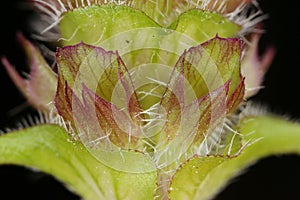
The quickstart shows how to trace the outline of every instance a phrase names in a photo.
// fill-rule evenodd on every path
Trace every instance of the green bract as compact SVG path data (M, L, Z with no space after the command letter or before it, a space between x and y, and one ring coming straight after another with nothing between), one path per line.
M191 10L184 13L168 27L158 24L142 12L129 7L112 5L100 6L96 5L84 8L78 8L64 14L62 19L59 24L63 45L71 45L76 44L82 41L88 44L97 45L114 36L126 31L144 28L155 27L163 29L167 29L177 31L194 40L199 44L213 37L217 34L221 37L232 37L236 36L240 30L239 26L231 22L219 14L201 10ZM145 41L149 37L153 37L152 32L148 32L143 36ZM160 37L172 37L172 31L171 33ZM165 38L157 38L157 40L165 40ZM124 40L129 39L123 38Z

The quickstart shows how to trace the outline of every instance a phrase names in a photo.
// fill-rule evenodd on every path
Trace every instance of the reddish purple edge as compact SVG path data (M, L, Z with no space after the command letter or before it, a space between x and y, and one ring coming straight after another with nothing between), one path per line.
M117 51L116 52L112 51L107 51L100 47L98 47L86 44L83 42L79 42L81 43L72 46L68 46L60 48L59 47L56 53L56 55L57 59L59 57L66 52L71 52L75 49L79 48L83 46L89 49L98 51L105 55L108 54L112 54L116 55L118 59L120 59L118 62L124 63L123 62L119 55ZM216 40L229 41L232 43L238 44L238 48L243 48L244 43L243 42L243 41L237 38L221 38L217 35L216 37L197 46L184 51L181 57L197 48L208 45L213 41ZM224 87L223 88L225 87L226 93L228 93L228 88L230 84L230 81L228 81L220 88ZM101 98L102 103L109 103L112 107L113 105L112 104L106 101L102 98L95 94L97 97L97 99ZM202 101L210 96L210 94L205 95L207 96L202 97L196 101ZM230 102L235 101L234 99L235 95L234 94L229 98ZM168 88L166 88L166 89L163 96L162 97L161 104L168 90ZM126 66L124 65L125 69L128 74L128 72ZM120 77L120 68L118 71ZM130 79L131 83L132 85L132 79L131 81ZM59 109L57 105L58 111ZM178 63L180 60L179 58ZM238 99L235 100L239 101Z

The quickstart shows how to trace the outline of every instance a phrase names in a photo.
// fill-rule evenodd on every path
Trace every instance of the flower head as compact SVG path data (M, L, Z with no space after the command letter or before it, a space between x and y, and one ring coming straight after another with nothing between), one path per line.
M259 19L260 11L256 5L251 16L242 15L257 3L250 1L162 1L79 1L49 1L32 0L33 5L39 9L46 23L40 23L36 30L42 30L39 39L55 40L60 43L55 55L57 74L48 65L37 48L19 34L19 38L29 57L31 69L29 79L23 79L4 57L3 62L10 76L32 105L38 109L56 116L63 121L64 127L76 141L80 142L98 161L117 171L128 173L146 173L156 171L158 176L156 194L161 199L167 198L172 180L177 180L176 173L181 165L196 156L215 155L230 156L239 154L244 147L239 134L232 130L236 122L238 109L248 97L254 94L261 85L263 76L273 56L272 51L268 51L261 61L256 52L259 35L252 32ZM253 35L248 46L244 39L249 34Z

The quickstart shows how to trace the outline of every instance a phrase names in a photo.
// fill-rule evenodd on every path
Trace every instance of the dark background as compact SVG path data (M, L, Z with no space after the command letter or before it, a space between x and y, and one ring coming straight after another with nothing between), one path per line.
M289 1L269 0L260 0L261 8L270 16L265 22L266 33L263 37L261 43L262 49L269 45L274 45L277 50L277 55L267 75L264 83L265 87L253 100L266 105L275 113L288 115L293 119L300 119L299 70L300 55L298 55L299 41L299 31L295 31L299 23L297 22L300 16L296 6ZM247 200L254 199L258 200L269 199L277 200L282 199L300 199L300 190L299 186L300 174L300 158L293 155L288 156L274 157L266 158L247 170L243 175L235 178L229 186L216 198L217 200L238 199ZM8 200L25 199L41 199L45 200L49 199L57 199L66 200L79 198L66 191L63 186L50 176L40 173L34 173L27 169L21 167L11 166L0 166L0 199ZM0 18L1 22L0 29L0 55L5 55L20 69L24 69L25 60L21 51L15 39L15 35L17 31L23 31L27 35L27 23L29 12L23 9L18 5L15 0L1 2L0 11ZM0 127L12 126L20 117L31 111L24 103L24 99L17 90L7 76L1 64L0 65Z

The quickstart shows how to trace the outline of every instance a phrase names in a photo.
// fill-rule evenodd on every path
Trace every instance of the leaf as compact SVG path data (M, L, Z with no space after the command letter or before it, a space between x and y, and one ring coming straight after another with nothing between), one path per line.
M103 6L107 5L114 6L127 6L140 11L144 13L154 21L162 26L167 26L176 19L179 15L188 11L192 9L197 9L214 11L223 14L229 13L233 11L239 7L241 8L245 5L249 4L254 0L246 0L242 1L238 0L213 1L205 2L197 0L188 0L190 1L182 0L157 0L153 1L145 0L134 0L118 1L96 0L89 0L88 2L75 0L62 0L58 2L50 0L44 0L43 2L37 1L30 2L36 5L36 7L39 11L52 17L53 17L52 11L56 10L55 14L57 18L61 17L65 12L74 10L80 8L84 8L93 5L98 5ZM45 8L52 10L45 13ZM59 13L56 12L60 11Z
M30 71L28 79L21 77L8 61L6 58L3 58L2 61L9 75L18 88L31 104L35 107L40 110L47 111L51 110L49 103L50 104L54 99L56 90L57 82L57 76L54 72L49 66L43 57L40 52L31 42L26 39L23 35L19 34L18 38L22 45L27 55L30 67Z
M240 26L230 21L219 13L213 13L208 11L204 11L199 9L194 9L186 12L179 16L177 20L169 27L185 35L194 39L198 43L202 43L218 35L225 38L238 36L237 35L241 28Z
M225 84L230 79L230 86L228 96L230 96L233 92L239 85L242 79L240 72L240 64L241 54L243 47L243 41L239 39L235 38L221 38L217 36L216 37L197 46L189 49L181 55L177 62L175 66L178 72L183 74L188 83L185 83L185 91L188 88L194 89L192 91L188 91L188 94L194 93L198 99L206 95L210 92Z
M233 112L237 109L240 104L244 99L245 91L245 85L244 78L243 78L236 88L229 97L227 101L227 105L226 105L228 112L228 113Z
M300 154L300 125L295 123L289 122L281 118L273 116L256 116L242 119L239 124L238 128L238 132L242 134L242 143L244 148L240 154L228 157L195 157L183 164L173 178L170 188L169 196L171 200L183 199L198 200L210 199L222 189L232 178L236 176L249 166L258 160L267 156L294 153Z
M129 173L118 171L106 166L94 158L79 142L75 141L61 128L55 125L40 125L34 127L7 134L0 137L0 164L12 164L25 166L35 168L52 175L64 183L77 193L87 200L98 200L115 199L138 200L143 199L152 200L153 198L156 186L156 171L144 173ZM130 155L139 158L142 154L135 152ZM122 166L122 158L118 163ZM144 159L144 164L147 165L146 159Z
M80 113L84 114L83 109L79 100L67 83L62 81L59 75L58 79L58 83L57 90L55 97L55 101L54 101L58 114L64 118L64 120L69 122L73 125L75 125L74 116L75 113ZM76 111L74 110L77 109Z
M194 140L196 144L199 144L199 142L202 142L204 137L210 135L216 127L222 123L226 115L226 98L228 93L230 82L231 81L227 81L225 84L198 100L197 101L198 107L199 105L200 115L198 123L198 128L197 133Z
M116 62L118 58L114 52L110 51L105 51L104 49L82 43L72 46L66 46L57 50L56 55L57 62L58 66L58 70L61 81L64 85L65 80L78 96L81 92L81 88L82 82L89 88L97 94L106 100L110 101L112 93L114 86L118 80L118 62Z
M246 89L245 94L245 98L248 98L255 95L262 87L263 79L264 81L264 76L270 66L275 55L276 51L274 47L270 47L266 49L263 53L261 57L260 58L259 51L259 41L261 37L261 33L253 33L250 38L250 40L251 46L250 44L245 54L245 56L242 62L241 72L245 77L245 87Z
M88 44L96 45L96 44L104 41L114 35L133 29L143 28L150 27L159 27L155 22L142 12L129 7L123 6L107 5L97 6L99 5L87 6L89 7L75 9L64 14L64 16L60 22L59 26L63 40L63 45L73 45L78 43L82 41Z
M242 52L244 44L243 40L236 38L221 38L217 36L201 45L209 56L209 61L216 65L212 70L218 70L213 72L215 73L213 77L208 77L206 80L208 85L215 85L211 82L218 82L223 80L223 82L230 80L230 86L228 96L230 96L240 83L242 78L240 71L241 61ZM199 51L199 49L196 49L195 52ZM206 61L203 58L202 62ZM204 73L199 73L203 76ZM211 67L209 65L205 67ZM204 54L204 58L206 58L205 56Z
M197 43L201 43L213 37L217 34L223 37L236 37L241 28L239 25L235 24L224 17L220 14L201 10L194 7L185 5L185 6L177 1L138 1L126 2L131 6L116 5L112 4L108 5L96 5L70 10L64 14L59 24L60 29L62 36L63 45L73 45L82 41L86 43L95 45L101 43L113 36L129 30L153 27L162 28L168 28L179 32L194 39Z
M73 90L77 96L80 96L82 88L82 84L85 84L90 90L94 92L100 97L109 102L115 103L121 109L128 109L129 113L133 113L136 117L137 112L141 110L131 79L130 75L125 65L117 52L107 51L102 48L85 44L86 43L80 43L73 46L68 46L58 49L56 56L58 64L59 75L62 85L66 82Z
M238 39L228 38L220 38L218 36L200 45L191 48L183 53L175 65L166 89L160 104L165 112L166 121L158 140L155 153L156 161L159 165L167 165L181 158L184 152L191 148L197 152L201 151L198 147L205 137L211 137L214 130L218 125L222 124L225 119L227 112L231 111L237 107L243 99L244 91L244 83L240 74L240 60L242 48L242 41ZM216 134L216 138L220 137Z
M88 45L80 42L78 45L64 47L58 50L56 55L58 64L59 76L59 80L55 102L56 107L60 115L66 120L70 121L72 125L80 130L85 139L86 144L96 141L100 142L108 139L120 147L128 149L132 147L136 142L135 136L139 135L138 125L142 124L143 115L142 112L131 77L126 67L117 52L107 51L99 47ZM103 137L103 140L98 139Z
M140 155L135 152L128 151L126 150L143 148L138 145L138 139L140 139L140 129L133 122L128 115L111 103L106 101L92 92L83 83L82 99L82 103L79 99L73 92L66 82L65 87L59 88L56 99L56 106L61 116L66 120L70 121L74 130L76 130L76 134L72 135L81 140L81 141L93 156L106 165L119 170L124 170L131 173L150 172L155 171L155 168L152 163L145 161L144 155ZM122 166L119 165L119 160L123 160L124 162ZM137 164L128 161L133 159ZM59 83L59 87L61 87L62 83ZM120 154L121 147L123 149ZM142 165L137 163L144 163ZM117 159L112 159L113 157Z
M83 86L83 90L82 94L84 103L82 107L84 108L84 113L85 119L81 118L76 121L83 120L86 127L86 129L82 129L84 133L83 135L93 136L94 139L89 138L89 143L94 142L93 146L97 148L97 144L102 144L100 143L108 139L105 137L109 137L109 141L121 148L130 149L134 149L135 145L137 141L138 132L136 131L135 127L130 118L123 110L118 109L115 105L111 103L106 101L100 97L96 95L85 86ZM73 113L76 115L82 115L82 113ZM98 138L104 138L101 140Z
M177 130L180 125L180 118L190 117L192 113L181 111L196 110L201 110L201 114L199 117L199 124L198 139L203 137L211 120L214 125L225 117L226 110L231 111L237 107L243 99L244 91L244 81L241 77L240 72L240 60L242 48L242 40L229 38L230 39L220 38L218 36L200 45L191 48L183 53L175 65L170 77L166 90L163 95L160 104L167 112L165 130L166 135L162 135L170 140L177 134ZM192 114L193 118L197 121L197 116ZM196 100L197 106L194 105ZM215 125L210 128L214 129ZM226 101L227 94L228 98Z
M169 189L170 192L169 196L171 200L180 200L184 199L189 200L198 199L194 197L199 187L205 187L204 182L205 179L211 171L217 166L224 162L227 158L211 156L206 157L195 157L189 160L184 164L181 167L176 173L172 179L170 188Z
M157 144L156 150L154 154L157 160L157 163L162 166L167 166L176 161L181 162L183 161L182 155L191 155L190 149L193 152L198 150L199 147L205 136L210 136L211 132L223 121L226 113L226 97L230 83L229 81L223 85L202 98L194 100L191 104L181 107L172 93L169 96L167 90L162 103L167 105L169 107L165 107L167 115L165 124Z

